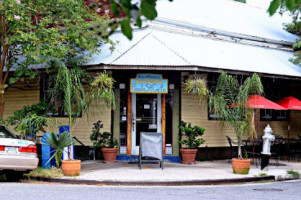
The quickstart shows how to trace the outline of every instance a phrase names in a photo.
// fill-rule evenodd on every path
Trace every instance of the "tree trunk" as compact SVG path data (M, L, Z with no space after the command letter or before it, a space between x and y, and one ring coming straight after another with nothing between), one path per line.
M0 88L0 119L3 119L4 107L4 88L2 91Z
M241 139L238 139L238 158L241 159L242 158L241 145Z

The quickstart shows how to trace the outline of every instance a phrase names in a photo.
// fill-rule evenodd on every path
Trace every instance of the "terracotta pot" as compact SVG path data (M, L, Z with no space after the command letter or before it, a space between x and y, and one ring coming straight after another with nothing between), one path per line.
M81 168L81 160L62 160L62 170L65 176L79 176Z
M118 150L118 148L102 148L101 150L103 154L105 164L106 163L115 163L116 161L117 154Z
M182 164L193 164L197 163L195 161L196 154L198 150L199 149L180 149L181 154L182 158Z
M233 157L232 162L233 173L238 174L247 174L249 173L250 165L250 159L240 159L242 160L235 158L234 159Z

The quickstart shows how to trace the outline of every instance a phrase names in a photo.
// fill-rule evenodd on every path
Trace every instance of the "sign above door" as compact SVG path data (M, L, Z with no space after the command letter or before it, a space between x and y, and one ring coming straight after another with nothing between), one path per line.
M131 78L130 87L130 92L133 93L145 93L160 94L164 94L168 93L168 79L164 79L163 80L162 75L156 74L137 74L136 78L132 79Z

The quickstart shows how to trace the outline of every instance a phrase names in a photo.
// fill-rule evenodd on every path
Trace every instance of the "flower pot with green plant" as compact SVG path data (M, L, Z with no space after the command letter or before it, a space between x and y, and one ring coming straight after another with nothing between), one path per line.
M182 158L182 163L185 164L195 164L195 159L198 149L199 146L205 142L206 141L199 137L205 134L205 128L198 126L191 126L191 123L186 123L182 121L180 126L179 127L180 133L180 137L179 144L181 145L185 145L185 148L181 148L180 150Z
M81 164L80 160L74 160L71 162L67 160L62 160L62 156L64 152L66 147L68 147L72 145L74 141L71 135L66 131L58 135L56 133L52 132L46 137L44 142L43 144L50 146L55 149L52 153L53 153L52 157L50 158L46 164L52 160L54 157L55 159L57 168L58 168L62 165L62 170L65 176L78 176L80 173L81 168Z
M103 125L100 120L93 124L92 133L90 136L91 141L93 141L94 148L95 147L101 147L101 150L103 154L104 162L107 163L115 163L116 161L118 149L118 141L117 139L113 139L113 134L109 132L105 132L101 133L100 129L104 128L103 127Z
M250 166L250 159L242 159L242 152L241 148L242 144L242 140L246 135L254 133L256 131L252 125L252 116L253 110L247 107L248 97L255 94L259 95L263 93L263 88L260 77L256 74L253 74L252 77L249 77L244 80L243 84L239 84L243 80L238 80L233 76L229 75L224 72L222 72L218 79L218 81L214 91L210 96L209 101L209 106L214 112L216 116L219 116L221 128L226 123L233 127L234 131L236 135L238 146L238 158L232 158L232 164L233 172L240 174L248 174Z

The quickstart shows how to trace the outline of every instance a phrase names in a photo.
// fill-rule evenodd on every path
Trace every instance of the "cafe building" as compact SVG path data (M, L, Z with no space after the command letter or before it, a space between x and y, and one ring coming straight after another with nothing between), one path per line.
M140 132L157 132L163 134L163 150L165 159L175 162L180 162L179 147L179 123L183 121L207 128L202 138L207 141L200 146L198 157L202 159L217 159L229 157L229 145L226 136L235 138L235 133L229 125L220 129L218 117L208 111L207 99L200 101L184 91L184 83L189 77L205 79L209 88L213 89L222 70L242 80L256 72L261 77L264 87L264 95L268 100L276 101L288 96L292 96L301 99L301 68L288 60L294 56L292 45L298 37L285 31L282 26L284 19L278 15L271 17L264 10L244 4L232 1L219 1L215 0L201 1L193 1L188 5L183 6L184 0L171 2L159 1L157 6L158 18L152 22L144 22L144 28L133 29L133 38L130 42L119 30L109 38L116 43L115 49L112 53L109 43L101 46L101 53L93 55L84 66L89 72L94 73L106 71L115 79L115 109L106 108L103 104L94 107L103 106L102 111L91 120L78 119L73 129L73 135L83 144L87 146L93 146L89 138L93 124L98 120L102 120L105 131L113 132L114 138L119 140L118 160L130 161L139 155ZM301 129L301 111L285 111L263 110L256 109L256 129L259 136L263 134L263 129L269 123L276 135L286 136L288 120L291 121L290 133L292 137L297 137ZM44 90L42 84L36 89L18 92L19 97L23 98L23 104L37 102ZM12 101L6 104L5 113L6 117L11 112L9 104L16 103L17 90L9 88L6 99ZM215 10L228 7L221 12ZM76 142L77 147L82 145Z

